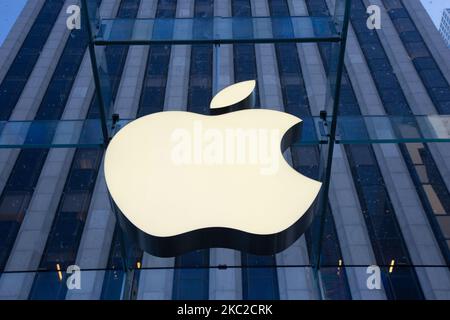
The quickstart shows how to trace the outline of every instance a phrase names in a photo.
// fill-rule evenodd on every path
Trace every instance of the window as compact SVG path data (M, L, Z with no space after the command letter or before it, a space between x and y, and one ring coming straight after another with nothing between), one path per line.
M450 114L450 95L445 95L441 96L434 91L438 88L443 88L450 90L449 84L442 75L442 72L434 61L430 51L422 37L418 29L410 17L408 12L405 7L402 0L395 1L389 0L381 0L387 9L387 12L391 18L395 28L399 33L402 41L413 63L429 93L434 105L438 111L443 114ZM421 72L424 68L433 72L433 76L430 77L430 73Z
M173 291L173 300L207 300L209 295L209 250L205 250L198 250L176 257L174 276Z
M242 253L241 257L242 261L243 293L243 300L279 300L279 294L277 272L275 256L260 256Z
M55 22L65 1L57 0L47 0L44 4L13 62L4 79L0 86L0 101L2 101L2 106L0 109L0 120L7 120L17 102L30 74L31 73L50 34L51 29Z

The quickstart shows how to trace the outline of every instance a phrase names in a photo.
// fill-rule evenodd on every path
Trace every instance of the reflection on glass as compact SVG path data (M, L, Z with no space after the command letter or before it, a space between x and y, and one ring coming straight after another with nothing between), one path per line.
M279 292L277 272L275 255L268 256L264 256L242 253L241 257L242 271L243 295L243 300L279 300Z

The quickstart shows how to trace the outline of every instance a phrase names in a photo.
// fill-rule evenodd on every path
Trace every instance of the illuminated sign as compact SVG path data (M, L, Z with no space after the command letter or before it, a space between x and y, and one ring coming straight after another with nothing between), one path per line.
M215 247L226 247L258 254L270 254L281 251L291 244L306 230L312 219L311 208L320 190L321 183L301 175L288 164L282 154L290 145L302 122L299 118L283 112L261 109L236 110L250 99L255 86L255 81L247 81L226 88L217 94L211 103L213 109L231 108L236 111L214 116L208 116L187 112L173 111L157 113L142 117L128 124L116 134L110 143L106 152L104 169L107 186L119 217L121 226L145 251L158 256L173 256L197 249Z

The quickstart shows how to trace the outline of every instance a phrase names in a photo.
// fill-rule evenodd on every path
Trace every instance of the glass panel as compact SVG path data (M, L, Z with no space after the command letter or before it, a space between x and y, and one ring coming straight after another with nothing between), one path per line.
M135 43L155 44L160 43L180 44L211 43L218 44L222 43L253 42L265 43L286 42L339 41L339 36L331 17L310 17L304 16L286 17L243 17L179 18L174 19L168 18L144 19L102 19L100 28L94 39L96 44ZM274 24L278 29L274 32Z
M72 288L68 289L66 283L70 275L64 266L56 265L48 270L43 270L8 272L0 273L3 289L9 288L12 292L17 290L17 283L26 283L29 278L38 277L44 283L39 290L39 294L42 299L57 297L59 299L76 298L89 296L91 300L119 300L126 284L125 280L127 273L120 269L105 269L87 270L81 269L78 278L71 281ZM418 273L425 274L433 274L438 277L445 276L448 271L448 266L417 266L413 267L408 265L379 266L379 271L368 265L360 265L356 266L341 264L321 268L320 273L320 279L332 278L334 286L326 289L329 293L334 292L338 294L328 294L329 300L351 300L351 295L341 295L344 291L343 285L346 274L352 274L357 280L351 288L356 292L366 289L361 299L382 300L386 299L386 289L382 280L389 276L395 278L397 282L403 284L398 289L398 295L393 297L394 300L401 300L410 298L411 287L404 275L414 270ZM284 275L289 281L282 285L278 283L267 285L259 284L259 292L256 292L258 297L267 297L273 299L273 291L281 296L297 300L306 298L319 299L312 291L308 293L296 288L300 285L299 277L309 276L314 272L310 266L285 265L269 266L261 267L237 267L244 275L249 268L261 269L259 277L263 279L268 270ZM174 267L161 268L156 267L139 268L135 265L128 273L134 275L134 283L136 294L134 298L139 299L153 299L160 294L154 287L152 292L145 292L144 282L148 279L160 279L163 272L169 271L176 272ZM203 291L201 283L193 281L189 288L194 296L197 290ZM445 293L449 288L442 286L442 296L437 295L434 299L444 299ZM114 278L114 282L102 288L106 277ZM23 288L21 292L25 296L29 289ZM78 279L82 289L76 289ZM186 270L195 272L199 269L193 268Z
M412 116L358 116L340 116L338 119L337 142L341 144L395 143L405 143L450 142L450 116L446 115ZM0 121L0 148L33 148L98 147L102 146L103 140L99 119L88 119L84 120L63 120L9 121ZM302 129L297 135L292 146L327 144L327 128L321 118L316 116L301 116L302 121ZM135 119L121 119L115 127L119 130ZM52 141L48 139L53 136Z
M174 270L173 285L172 299L177 300L207 300L209 295L209 250L198 250L176 257L175 264L176 269Z
M280 299L279 293L277 272L275 256L261 256L250 254L242 253L241 258L243 268L242 269L243 297L244 300L276 300Z
M100 123L100 119L87 119L85 120L64 120L60 121L56 120L16 121L4 122L0 122L0 148L21 148L80 147L101 147L103 144L103 140Z
M418 142L446 142L450 141L450 116L433 115L425 116L361 116L341 116L338 120L338 135L337 139L341 144L364 143L364 140L373 143ZM367 127L367 131L363 128Z

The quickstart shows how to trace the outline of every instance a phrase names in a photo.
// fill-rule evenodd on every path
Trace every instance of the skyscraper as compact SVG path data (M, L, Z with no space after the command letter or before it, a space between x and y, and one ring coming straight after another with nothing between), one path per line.
M450 8L448 8L444 10L439 30L445 42L450 49Z
M123 270L123 244L108 197L102 167L104 151L101 146L83 145L49 148L66 131L60 130L77 123L70 120L98 119L99 107L89 58L87 30L69 30L66 25L67 6L79 3L75 0L29 0L0 50L0 118L4 125L12 123L12 133L1 128L2 141L22 129L28 133L18 147L3 148L0 152L0 299L119 299L127 292L126 298L142 299L450 299L450 150L447 142L373 143L369 140L337 145L334 156L328 214L324 226L320 280L315 279L311 265L314 240L309 231L284 252L270 256L259 256L229 249L215 248L200 250L172 258L157 258L127 242L127 263L133 267L128 273ZM114 110L123 119L131 119L157 112L175 110L207 113L210 100L217 90L235 82L257 79L257 107L279 109L305 119L318 116L325 103L330 44L295 43L256 44L240 43L222 45L218 48L207 44L134 46L116 45L105 48ZM389 129L371 125L370 119L389 118L407 136L411 127L421 127L424 115L444 116L450 114L450 53L419 0L353 0L341 92L340 115L354 120L349 127L363 136ZM333 11L333 0L97 0L102 18L129 18L244 17L329 16ZM315 179L319 170L319 146L302 145L290 148L290 161L295 169ZM381 30L367 28L367 7L371 4L381 5ZM73 264L81 268L81 288L67 288L66 280L72 275L66 269ZM381 285L379 289L369 287L367 266L381 266ZM90 135L89 121L81 121L82 134Z

